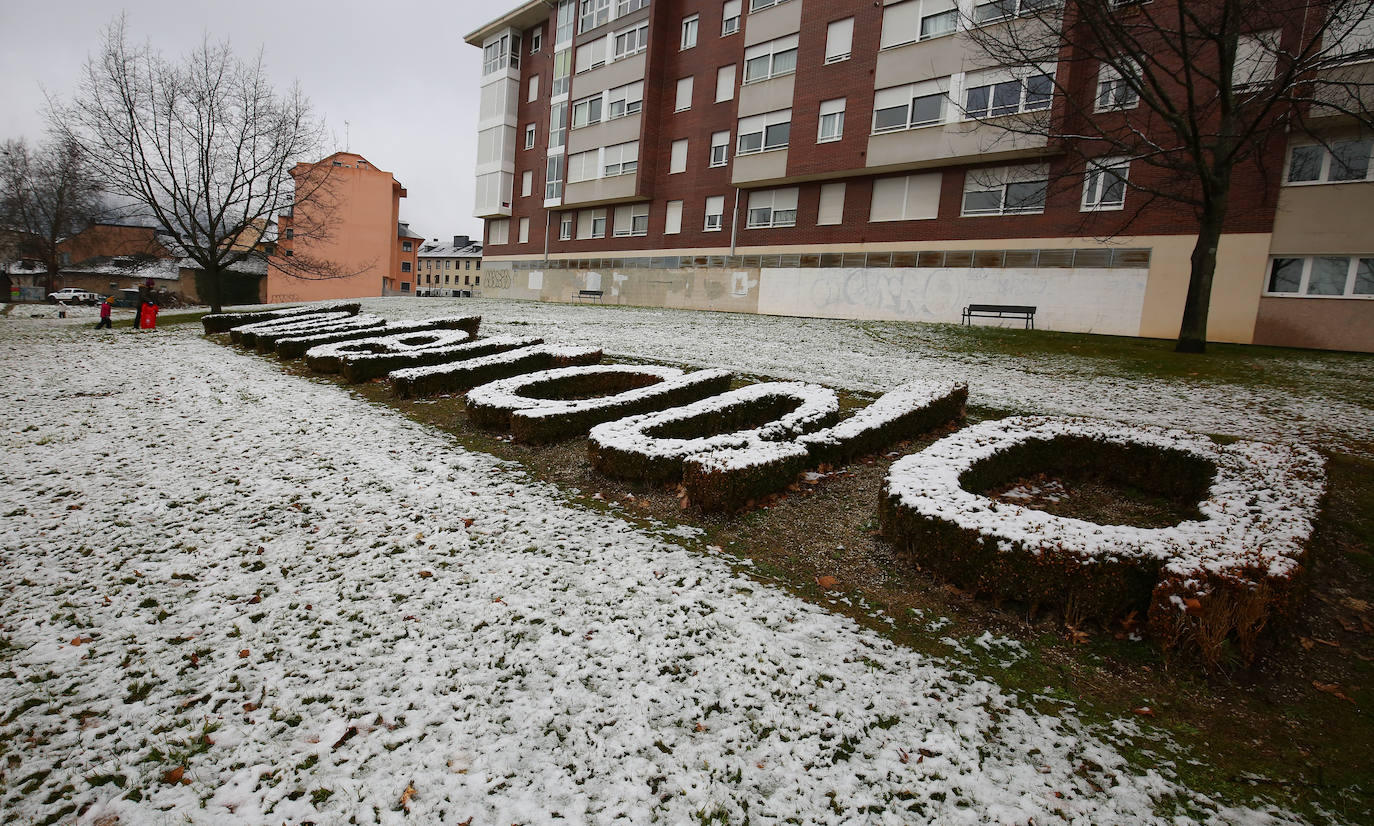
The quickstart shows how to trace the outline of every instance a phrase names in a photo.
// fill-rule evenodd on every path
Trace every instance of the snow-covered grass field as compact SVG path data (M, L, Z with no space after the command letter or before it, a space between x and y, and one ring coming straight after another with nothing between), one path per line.
M198 326L92 332L87 322L0 319L0 392L7 415L0 474L0 710L0 821L7 823L744 823L1274 823L1294 820L1283 813L1227 808L1177 781L1171 765L1120 747L1135 724L1085 725L1070 708L1056 715L949 662L899 647L843 618L738 574L684 530L645 528L567 503L566 493L329 383L308 381L199 337ZM646 356L792 376L806 368L797 336L806 336L817 379L872 387L911 370L936 369L844 324L757 319L758 331L732 317L708 316L695 328L657 313L482 304L494 332L519 330ZM439 308L383 302L384 316L441 315ZM967 379L995 398L996 364ZM1090 381L1065 394L1066 404L1088 405ZM1157 415L1198 411L1186 400ZM1211 399L1214 412L1240 402Z

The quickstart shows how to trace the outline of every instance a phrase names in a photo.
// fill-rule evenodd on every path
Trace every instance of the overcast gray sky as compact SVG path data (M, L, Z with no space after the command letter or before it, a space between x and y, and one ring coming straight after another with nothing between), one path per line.
M350 148L394 175L409 191L401 203L401 218L428 237L480 236L480 221L472 217L480 51L462 41L463 35L518 4L516 0L390 0L365 4L346 0L218 0L125 0L0 0L0 140L23 137L38 141L44 131L44 91L64 97L73 91L86 57L98 49L102 29L124 8L132 41L147 40L168 56L180 56L208 33L216 39L228 39L238 54L250 58L262 47L269 74L280 89L297 79L335 137L336 149L344 149L346 121Z

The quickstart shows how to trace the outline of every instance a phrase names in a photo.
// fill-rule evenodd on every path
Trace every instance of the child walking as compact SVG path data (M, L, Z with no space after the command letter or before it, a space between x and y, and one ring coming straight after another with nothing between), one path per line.
M111 316L112 308L110 298L106 297L100 306L100 320L96 329L112 329L112 324Z

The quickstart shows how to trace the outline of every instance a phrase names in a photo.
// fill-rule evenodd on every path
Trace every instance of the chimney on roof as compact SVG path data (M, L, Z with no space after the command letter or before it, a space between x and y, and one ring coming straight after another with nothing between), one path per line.
M470 245L470 240L468 235L455 235L453 239L453 246L459 249L464 248Z

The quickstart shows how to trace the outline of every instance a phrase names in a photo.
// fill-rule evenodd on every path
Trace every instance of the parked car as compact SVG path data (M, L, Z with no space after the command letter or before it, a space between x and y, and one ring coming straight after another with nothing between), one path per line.
M48 300L53 303L70 303L97 304L103 300L103 296L93 292L70 287L48 294Z

